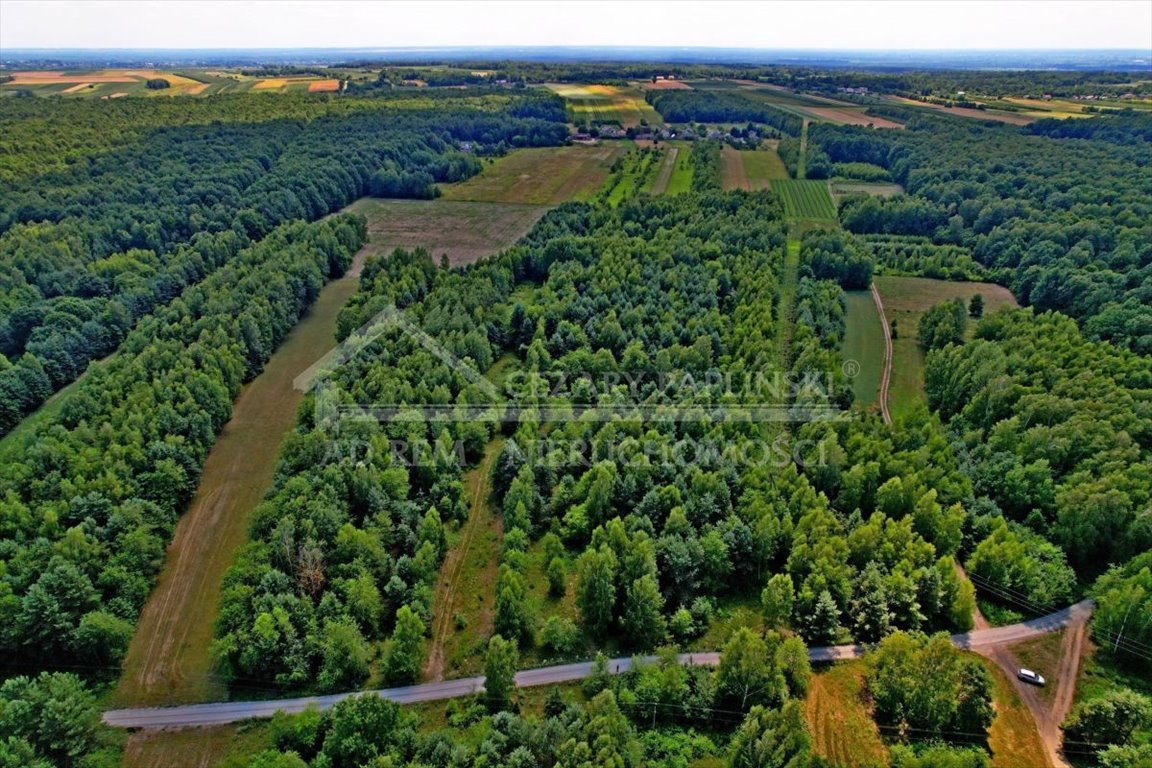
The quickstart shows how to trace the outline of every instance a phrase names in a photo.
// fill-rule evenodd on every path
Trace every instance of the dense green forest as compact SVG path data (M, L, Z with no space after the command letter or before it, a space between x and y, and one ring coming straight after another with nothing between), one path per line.
M316 117L312 120L284 119L157 129L121 148L84 157L63 170L28 176L12 184L0 206L0 434L8 430L52 392L82 374L88 363L114 351L135 322L230 260L239 248L262 237L274 226L295 219L315 220L368 193L394 197L432 198L438 182L457 181L479 171L479 160L456 150L459 141L474 142L475 153L502 153L508 147L562 144L568 133L562 122L518 115L540 113L556 119L549 97L542 97L543 108L533 107L534 99L521 98L506 114L476 110L409 110L382 117L378 111Z
M4 495L0 510L0 556L4 565L0 584L1 644L7 661L25 660L43 666L74 663L115 668L129 641L136 616L150 590L175 523L194 491L202 464L243 383L256 374L329 277L342 274L366 236L363 220L337 217L322 223L284 225L248 249L241 249L229 263L139 324L126 338L115 358L84 381L57 418L28 435L22 450L0 469Z

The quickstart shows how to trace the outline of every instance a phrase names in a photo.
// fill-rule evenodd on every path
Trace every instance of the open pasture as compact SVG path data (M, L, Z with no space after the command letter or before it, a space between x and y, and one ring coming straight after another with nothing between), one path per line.
M614 162L627 152L627 145L619 144L595 146L578 145L562 147L528 148L515 151L486 165L480 174L460 183L442 186L444 200L554 205L570 200L588 199L603 187Z
M662 190L653 189L654 193L662 192L669 195L682 193L690 191L694 174L694 167L691 157L691 146L685 143L680 144L669 144L669 151L674 154L674 160L666 182ZM658 186L661 179L659 177L655 186ZM662 168L661 178L664 172Z
M548 88L565 99L572 122L579 124L594 124L598 123L617 124L624 128L639 126L642 119L650 125L658 126L663 124L661 117L646 101L638 88L607 85L549 84Z
M547 210L548 206L510 203L494 203L439 200L428 201L363 198L345 210L364 215L368 221L369 241L365 248L367 255L387 254L398 248L426 248L435 260L446 254L451 265L472 263L483 257L495 254L513 244L528 231Z
M772 190L782 198L786 216L793 219L816 221L836 221L836 209L825 182L812 180L775 179L770 182Z

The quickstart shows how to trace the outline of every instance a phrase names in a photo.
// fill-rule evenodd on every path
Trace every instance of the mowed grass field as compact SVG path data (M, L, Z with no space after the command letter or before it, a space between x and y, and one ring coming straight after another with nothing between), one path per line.
M864 665L860 660L836 664L812 677L805 705L806 718L812 735L815 752L837 768L877 768L888 765L888 750L872 717L864 693Z
M924 312L936 304L955 298L961 298L966 304L974 294L982 294L985 304L985 314L990 314L1004 307L1018 307L1016 300L1006 288L990 283L955 282L915 277L877 276L873 280L880 293L889 323L896 322L897 336L893 341L893 357L890 390L890 409L894 418L911 411L918 405L926 403L923 385L923 369L925 357L916 340L917 327ZM878 342L875 354L882 356L883 345L882 336ZM970 318L969 335L975 323Z
M836 208L829 193L827 183L823 181L811 180L775 179L770 182L772 190L782 198L786 216L794 219L816 221L837 221Z
M389 254L397 248L426 248L438 264L441 255L447 255L450 265L468 264L497 253L515 243L547 212L549 206L514 203L495 203L440 200L421 201L362 198L344 210L365 215L368 222L369 241L364 248L366 255Z
M603 188L614 162L628 151L628 145L622 142L610 145L527 148L514 151L486 165L480 174L460 183L442 185L443 200L554 205L570 200L584 200L592 197Z
M881 320L870 290L845 291L847 306L844 339L840 350L845 363L847 373L854 369L856 373L851 379L856 404L866 408L876 404L884 364L884 340ZM857 367L852 366L848 361L854 361Z
M548 88L566 100L571 122L579 124L617 124L625 128L639 126L642 120L653 126L663 125L662 118L656 110L645 101L644 95L638 88L629 86L569 84L548 84Z

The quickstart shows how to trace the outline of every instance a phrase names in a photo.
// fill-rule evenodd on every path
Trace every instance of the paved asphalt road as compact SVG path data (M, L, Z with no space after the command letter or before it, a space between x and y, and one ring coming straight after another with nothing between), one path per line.
M220 725L249 719L270 718L278 711L297 713L313 705L325 710L343 699L359 695L376 695L403 704L441 700L471 695L482 691L484 677L476 677L381 690L263 701L242 701L157 708L137 708L106 711L103 716L104 722L112 726L128 728L152 728ZM974 650L1015 642L1062 629L1073 617L1091 613L1092 603L1087 600L1052 614L1017 624L952 636L952 641L960 648ZM578 680L590 676L592 662L582 662L521 671L516 676L517 687L542 686ZM860 656L864 650L860 645L809 648L809 659L820 662L850 659ZM720 654L715 651L680 654L680 663L714 666L719 663ZM624 673L633 666L630 658L611 659L609 668L612 673Z

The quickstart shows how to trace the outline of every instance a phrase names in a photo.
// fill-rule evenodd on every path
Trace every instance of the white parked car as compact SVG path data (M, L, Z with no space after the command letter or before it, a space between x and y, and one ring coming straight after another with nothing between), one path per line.
M1025 668L1018 669L1017 678L1027 683L1042 687L1047 683L1044 677L1036 672Z

